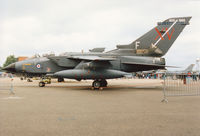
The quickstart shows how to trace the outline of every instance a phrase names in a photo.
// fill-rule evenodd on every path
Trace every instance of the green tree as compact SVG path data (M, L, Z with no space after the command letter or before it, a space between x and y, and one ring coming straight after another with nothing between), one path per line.
M8 56L3 66L5 67L8 66L8 65L13 63L17 61L17 57L16 59L14 55L9 55L11 56Z

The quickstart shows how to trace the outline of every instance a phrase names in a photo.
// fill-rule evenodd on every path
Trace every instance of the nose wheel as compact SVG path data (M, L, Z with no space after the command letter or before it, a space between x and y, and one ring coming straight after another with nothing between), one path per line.
M98 80L94 80L92 84L92 89L98 89L102 90L104 88L102 87L107 87L107 81L104 79L100 79Z

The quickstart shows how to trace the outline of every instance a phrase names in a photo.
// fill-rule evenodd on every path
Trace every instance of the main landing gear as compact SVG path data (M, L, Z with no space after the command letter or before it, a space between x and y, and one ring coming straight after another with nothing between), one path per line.
M64 82L64 78L58 78L58 80L56 81L60 82Z
M98 89L102 90L104 88L102 87L107 87L107 83L108 84L106 80L104 79L97 79L93 81L92 85L92 89Z

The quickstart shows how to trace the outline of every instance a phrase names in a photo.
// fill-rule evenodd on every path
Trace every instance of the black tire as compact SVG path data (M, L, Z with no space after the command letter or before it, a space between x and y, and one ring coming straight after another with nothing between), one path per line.
M104 79L102 80L101 81L101 87L107 87L107 83L108 84L106 80Z
M64 78L58 78L58 82L64 82Z
M40 82L39 83L39 87L44 87L45 85L46 84L42 81Z
M101 86L101 82L96 80L95 80L92 85L94 88L95 89L99 89Z

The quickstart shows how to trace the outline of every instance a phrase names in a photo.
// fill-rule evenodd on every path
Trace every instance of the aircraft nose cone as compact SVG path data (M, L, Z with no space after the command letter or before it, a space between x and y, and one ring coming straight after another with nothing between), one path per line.
M15 65L15 63L13 63L3 68L3 70L5 70L9 72L16 72Z

